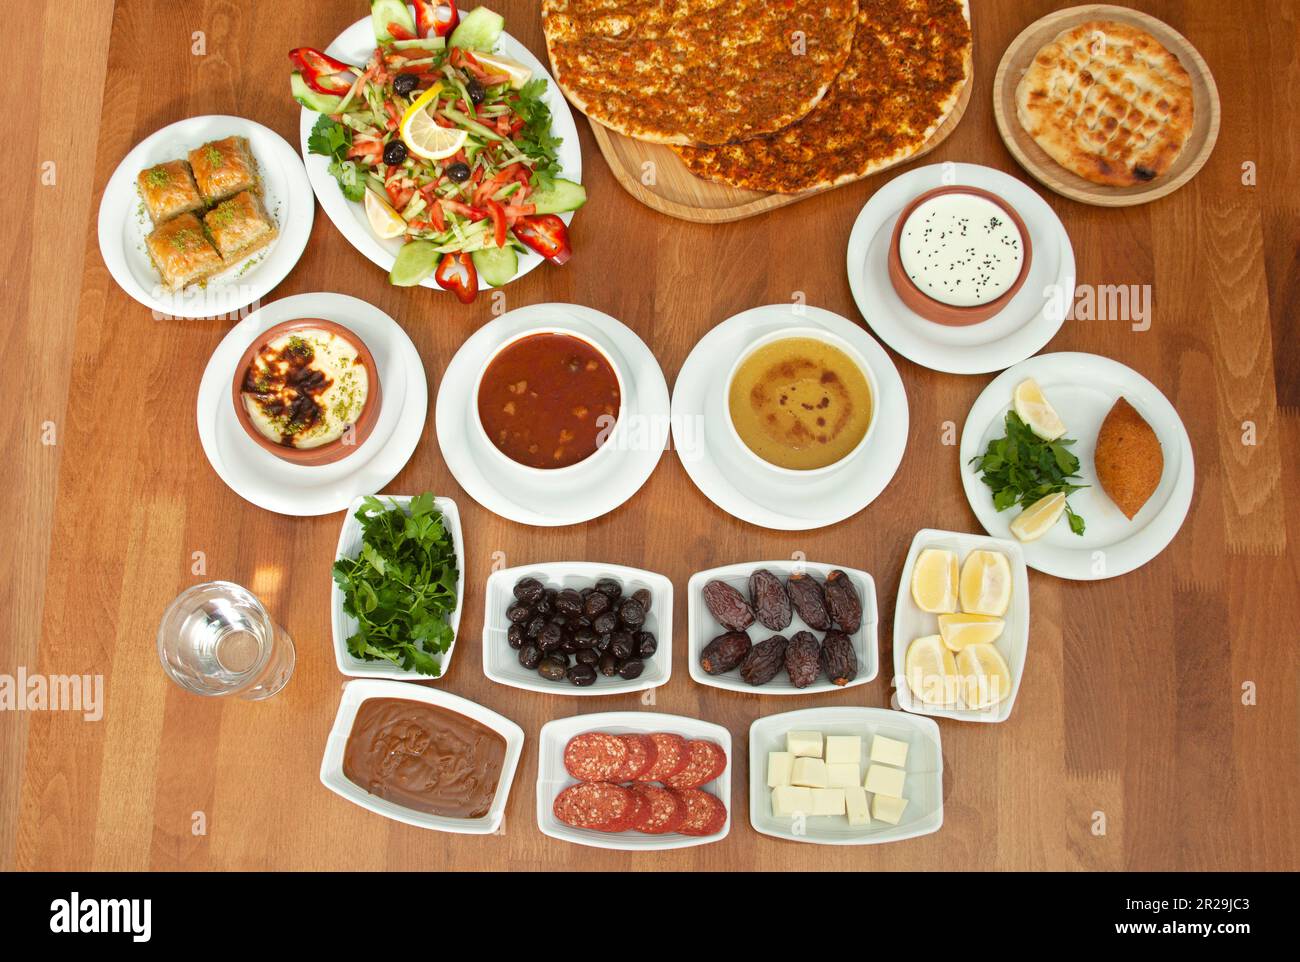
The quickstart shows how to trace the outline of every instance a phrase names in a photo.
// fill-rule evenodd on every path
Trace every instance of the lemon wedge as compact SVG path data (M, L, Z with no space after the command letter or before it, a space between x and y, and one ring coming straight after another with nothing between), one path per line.
M947 706L956 704L958 696L957 666L953 654L943 643L939 635L916 638L909 646L905 658L905 677L912 694L926 705Z
M1009 668L1001 653L991 643L969 645L956 654L956 665L961 684L964 706L969 709L984 709L997 704L1009 696L1011 689L1011 678Z
M954 613L938 615L940 635L945 646L956 653L971 645L995 642L1003 631L1006 624L1002 618L979 614Z
M404 114L400 123L401 138L411 152L426 160L435 161L445 159L457 153L466 142L467 133L464 129L443 127L438 124L427 108L435 102L441 88L441 84L436 84L413 101Z
M962 610L967 613L1000 617L1006 613L1011 596L1011 571L1008 559L1000 551L976 550L969 554L962 567L960 581L960 598Z
M1015 389L1013 395L1013 407L1019 417L1039 437L1048 441L1055 441L1066 433L1066 426L1055 410L1045 397L1040 387L1034 379L1029 379L1020 383Z
M930 613L955 612L957 608L958 567L955 553L945 549L927 548L920 553L914 565L911 582L911 590L914 601L921 610Z
M1066 508L1066 496L1062 493L1056 493L1044 497L1027 508L1011 522L1010 529L1013 535L1022 542L1030 542L1043 536L1060 518Z
M473 57L490 73L498 72L507 75L510 79L510 84L513 89L519 89L532 78L532 70L524 64L499 54L474 52Z
M376 235L382 239L389 239L401 236L405 233L407 226L406 222L390 204L371 189L365 189L364 206L370 226Z

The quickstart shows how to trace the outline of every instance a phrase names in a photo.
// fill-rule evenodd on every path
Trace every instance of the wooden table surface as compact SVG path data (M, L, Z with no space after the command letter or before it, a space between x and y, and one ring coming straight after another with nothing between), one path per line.
M419 831L361 811L322 788L316 773L344 680L334 666L328 616L329 569L342 515L294 520L251 507L220 482L204 457L194 426L195 391L208 357L231 325L220 321L158 321L114 285L97 251L96 212L105 182L126 151L154 130L190 115L227 113L256 119L297 144L299 108L288 98L285 50L325 43L366 11L358 0L273 4L53 1L37 5L39 29L4 35L14 180L3 194L2 259L11 375L2 381L6 475L18 484L0 567L0 672L103 673L107 708L98 723L69 712L0 712L0 868L39 869L1164 869L1297 868L1300 849L1297 664L1300 416L1299 257L1297 4L1289 2L1139 2L1191 38L1214 70L1223 102L1223 132L1210 163L1189 186L1152 206L1107 211L1044 194L1073 237L1081 284L1152 284L1155 309L1147 332L1122 321L1068 321L1046 350L1090 351L1119 359L1151 379L1179 409L1195 448L1197 482L1190 514L1175 542L1146 568L1108 582L1072 583L1033 573L1031 649L1015 712L1000 726L943 722L945 822L938 834L898 844L857 848L809 847L757 835L747 823L747 728L760 715L815 705L889 705L889 672L851 691L796 700L728 693L694 685L685 665L685 585L691 572L723 563L795 554L870 570L880 592L881 663L891 663L892 613L903 556L919 527L979 530L961 492L955 449L942 441L992 377L936 374L896 357L912 406L908 451L893 484L864 512L827 530L783 535L727 517L696 489L670 451L642 490L618 511L579 527L544 531L504 521L476 505L450 478L428 419L420 447L387 491L451 495L462 508L468 562L463 641L441 686L513 717L528 736L501 835L481 838ZM518 692L484 678L479 649L484 582L496 558L512 564L589 558L664 572L678 586L673 676L652 707L726 724L735 738L732 832L715 845L633 857L550 841L534 824L537 731L546 720L588 711L639 709L638 695L586 699ZM670 385L693 344L715 324L744 309L805 294L808 301L859 321L842 261L850 227L862 204L897 171L746 222L714 227L685 224L643 209L616 185L579 117L589 203L574 223L575 258L564 269L540 269L506 289L509 307L556 300L589 305L626 321L656 353ZM153 639L163 607L186 586L216 577L250 586L297 640L298 668L284 693L265 703L200 699L173 686L159 669ZM458 345L491 316L486 298L467 308L429 289L393 289L318 210L305 256L268 299L324 289L359 296L397 318L420 349L432 393ZM975 96L958 131L923 163L970 160L1022 176L994 129L989 86L1002 51L1025 25L1064 2L975 0ZM544 57L536 2L496 0L514 34ZM68 62L67 25L76 25L76 63ZM193 574L195 551L206 556L206 577Z

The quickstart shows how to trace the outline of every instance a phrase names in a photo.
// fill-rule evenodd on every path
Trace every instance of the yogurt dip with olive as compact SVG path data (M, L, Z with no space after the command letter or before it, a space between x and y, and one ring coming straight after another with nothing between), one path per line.
M314 449L338 440L360 416L368 399L369 378L356 346L338 334L318 328L303 327L288 331L262 345L244 373L240 394L250 420L257 431L272 442L297 449Z

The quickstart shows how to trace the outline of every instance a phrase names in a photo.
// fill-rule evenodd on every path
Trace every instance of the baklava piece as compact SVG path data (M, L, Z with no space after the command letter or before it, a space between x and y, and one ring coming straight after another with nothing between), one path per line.
M158 227L147 237L146 242L151 257L167 289L174 291L202 281L224 269L225 265L216 249L205 235L202 222L192 213L186 213L170 220Z
M244 191L219 204L205 215L204 220L215 246L225 262L232 263L250 255L270 243L277 235L275 223L267 214L260 200L251 191Z
M255 190L257 186L257 170L246 137L233 136L207 143L189 153L189 162L200 191L208 204L215 204L245 190Z
M188 163L183 160L173 160L142 170L139 174L137 180L141 196L152 222L157 225L182 214L200 210L205 206Z

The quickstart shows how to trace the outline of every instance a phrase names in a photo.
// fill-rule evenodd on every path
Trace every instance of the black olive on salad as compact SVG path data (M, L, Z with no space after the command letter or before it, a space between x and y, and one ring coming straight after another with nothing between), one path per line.
M486 96L486 92L483 86L477 79L470 77L465 84L466 90L469 96L471 103L476 106L482 104Z
M468 180L471 172L469 166L461 161L450 165L446 168L445 172L450 179L458 183L462 183Z
M404 143L399 140L392 140L385 147L383 153L383 158L385 163L390 166L396 166L401 164L406 160L408 151Z
M393 88L396 93L402 96L407 96L414 90L418 83L418 79L415 74L398 74L393 81Z

